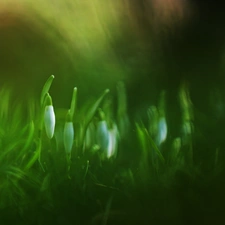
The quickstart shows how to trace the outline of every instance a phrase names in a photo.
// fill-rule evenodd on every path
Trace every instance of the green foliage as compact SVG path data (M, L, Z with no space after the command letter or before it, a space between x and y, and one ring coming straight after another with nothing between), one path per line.
M38 205L45 211L58 213L57 208L65 208L69 204L75 208L85 209L87 213L85 217L81 216L76 220L80 221L87 217L91 222L98 220L95 215L99 215L102 224L107 224L107 219L111 218L112 214L117 210L121 211L123 202L138 202L139 195L137 190L156 191L160 187L173 187L175 178L180 172L193 179L201 173L200 164L194 160L194 153L198 150L192 148L195 136L194 128L183 130L183 126L194 126L189 124L193 117L193 107L188 96L188 89L186 85L181 86L180 95L181 106L183 115L183 121L179 137L170 137L168 133L164 131L166 125L167 115L165 108L165 91L160 97L158 107L152 105L146 113L149 119L148 123L134 121L128 122L125 93L123 84L119 84L118 96L121 96L117 109L111 111L104 106L104 100L109 92L108 88L95 100L83 104L80 108L76 106L77 98L77 88L74 88L71 102L70 109L64 109L61 117L56 108L56 127L53 138L49 139L46 134L42 131L44 110L54 76L50 76L46 82L41 93L41 104L37 104L34 100L27 102L26 106L19 102L12 105L11 92L6 88L2 89L0 93L1 100L0 105L0 205L0 211L9 208L14 208L18 214L25 218L29 217L29 221L34 221L26 212ZM219 172L223 168L219 162L220 149L216 148L212 160L214 164L215 171ZM128 211L137 209L129 204L124 206ZM161 132L164 136L162 143L158 138ZM67 128L66 124L70 122L69 131L62 130ZM104 142L104 147L99 142L99 136ZM91 142L87 144L87 134ZM165 124L161 125L162 117Z
M40 101L41 107L44 103L44 101L47 93L48 93L53 81L54 77L54 75L51 75L48 79L44 85L41 93L41 97Z

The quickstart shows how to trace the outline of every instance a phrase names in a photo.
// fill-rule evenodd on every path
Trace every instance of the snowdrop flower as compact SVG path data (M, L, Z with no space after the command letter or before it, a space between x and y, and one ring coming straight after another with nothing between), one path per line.
M118 138L118 129L116 124L114 123L113 122L112 128L108 131L109 139L107 150L107 158L112 158L110 157L115 156L117 150Z
M67 153L70 153L72 149L74 138L74 129L73 124L70 113L70 110L69 110L67 115L67 119L65 123L64 130L64 146Z
M159 120L158 125L158 137L157 144L160 145L166 140L167 136L167 125L165 117L161 117Z
M97 146L98 144L100 148L104 150L107 150L109 141L109 136L108 127L107 123L105 119L105 115L103 111L100 108L99 110L100 120L97 125L96 136Z
M96 139L97 143L101 149L106 150L108 146L109 140L109 135L108 128L107 124L105 120L101 120L103 121L99 121L97 125L97 135Z
M67 122L65 123L64 132L64 146L67 153L70 153L72 149L74 137L74 133L73 122Z
M53 108L51 96L48 93L46 99L48 104L45 106L44 117L44 122L46 133L49 139L51 139L53 137L55 128L55 117L54 108Z
M116 125L113 121L110 127L105 119L105 117L104 113L100 108L99 112L100 116L100 120L97 124L96 131L96 143L102 151L102 154L103 158L110 158L116 156L118 143L119 133L117 125Z

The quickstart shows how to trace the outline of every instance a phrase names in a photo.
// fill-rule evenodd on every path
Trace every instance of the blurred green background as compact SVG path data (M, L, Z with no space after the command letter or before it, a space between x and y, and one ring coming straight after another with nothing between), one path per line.
M225 16L222 6L206 1L200 3L194 0L184 1L171 0L105 1L96 0L88 1L69 0L63 1L25 0L17 1L13 0L7 1L0 0L0 173L0 224L38 225L51 224L59 225L84 224L163 224L167 223L180 224L224 224L225 150L224 133L225 129L224 104L224 70Z

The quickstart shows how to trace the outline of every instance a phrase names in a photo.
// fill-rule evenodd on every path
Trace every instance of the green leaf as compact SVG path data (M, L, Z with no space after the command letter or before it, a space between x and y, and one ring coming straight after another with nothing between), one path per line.
M149 134L147 130L145 129L146 134L150 143L150 144L156 153L160 160L164 165L165 161L165 160L162 154L159 149L156 145L152 138Z
M86 117L85 126L86 126L90 123L96 112L99 107L100 104L107 93L109 93L109 89L106 89L103 93L93 104L88 111Z
M76 107L77 92L77 89L76 86L73 90L72 101L71 99L70 113L72 120L73 121L75 111Z
M35 129L34 124L34 123L32 120L29 125L28 131L29 133L24 146L21 151L20 154L19 153L17 159L22 155L26 154L26 150L31 146L34 136Z
M109 94L109 89L106 89L99 98L95 101L91 103L87 104L85 108L84 107L81 113L80 111L80 115L84 115L86 115L81 117L83 118L78 121L80 121L82 120L82 126L81 124L80 134L79 138L77 137L79 139L78 142L79 144L83 145L86 131L89 124L92 120L103 99L106 95L108 92Z
M46 94L48 93L51 86L52 82L54 78L54 75L51 75L46 82L43 87L41 94L41 102L40 100L41 106L43 105Z
M39 139L38 144L38 146L36 150L31 158L28 162L24 169L25 171L29 170L38 159L39 159L41 151L42 145L42 143Z

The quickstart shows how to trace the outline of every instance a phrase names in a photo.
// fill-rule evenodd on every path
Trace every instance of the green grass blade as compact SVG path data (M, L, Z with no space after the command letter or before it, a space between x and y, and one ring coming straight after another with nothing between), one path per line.
M38 159L39 159L42 146L42 145L41 141L39 141L38 146L35 152L34 153L33 157L30 159L24 169L25 171L29 170Z
M90 122L94 116L96 112L99 107L99 106L103 99L106 95L108 92L109 94L109 89L106 89L103 93L97 100L90 108L87 113L86 117L86 121L85 125L87 126Z
M72 121L73 121L75 111L76 107L77 92L77 88L76 87L73 89L73 93L71 103L70 110Z
M24 146L21 151L19 155L18 154L18 158L22 155L26 154L27 149L31 146L34 136L35 130L34 126L34 122L32 120L29 125L28 132L29 130L29 133Z
M54 75L51 75L48 79L44 85L44 86L41 93L41 100L40 104L41 102L41 107L43 105L46 94L48 93L52 83L53 79L54 79Z
M145 132L147 136L150 143L150 147L151 145L152 147L156 153L160 160L164 165L165 161L165 160L159 149L156 145L152 138L149 134L147 130L145 128Z

